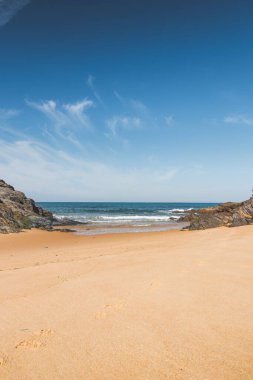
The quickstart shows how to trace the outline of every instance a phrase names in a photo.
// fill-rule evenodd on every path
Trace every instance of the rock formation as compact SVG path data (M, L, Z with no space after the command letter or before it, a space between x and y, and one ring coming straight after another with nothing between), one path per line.
M0 233L4 233L17 232L23 229L28 229L33 227L44 228L50 228L52 224L53 220L53 216L51 212L45 210L37 206L33 200L28 198L20 191L16 191L13 187L9 185L4 181L0 179Z
M253 196L249 200L239 203L234 203L230 202L218 205L218 206L200 209L201 210L190 210L185 217L181 218L180 222L181 221L190 223L188 229L192 230L196 230L219 227L222 226L232 227L245 225L249 224L253 224Z

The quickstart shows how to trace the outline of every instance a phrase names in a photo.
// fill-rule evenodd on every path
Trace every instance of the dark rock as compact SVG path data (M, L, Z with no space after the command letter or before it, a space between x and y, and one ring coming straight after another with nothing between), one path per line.
M23 229L29 229L34 227L47 229L51 227L53 219L52 213L37 206L33 200L28 198L21 191L16 191L13 187L9 185L4 181L0 179L0 233L4 233L17 232Z
M53 231L65 232L69 232L73 233L74 232L78 232L76 230L67 228L59 228L61 229L56 229Z
M89 224L86 222L82 222L71 219L66 217L64 218L59 219L55 217L53 220L53 226L57 227L58 226L69 226L84 225Z
M186 216L182 217L180 221L189 223L188 229L192 230L196 230L219 227L223 226L232 227L253 224L253 196L250 199L244 202L238 203L227 202L213 207L205 208L198 210L191 210L187 212Z

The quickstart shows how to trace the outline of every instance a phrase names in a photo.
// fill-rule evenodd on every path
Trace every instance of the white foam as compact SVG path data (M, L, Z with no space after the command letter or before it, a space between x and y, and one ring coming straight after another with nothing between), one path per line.
M125 216L121 215L119 216L101 216L100 215L99 220L104 221L145 221L167 221L171 220L171 216L159 216L153 215L155 216L139 215L131 215Z
M158 210L156 214L152 215L137 215L139 214L131 215L93 215L77 214L73 213L60 215L58 214L54 215L56 219L61 220L67 219L82 223L101 224L120 224L131 223L129 224L136 223L159 223L171 222L180 218L182 214L185 210L183 209L173 209L171 210L163 210L166 215L157 214L162 210Z
M104 223L108 224L113 223L111 224L130 223L145 223L170 222L181 217L178 215L129 215L107 216L89 216L73 214L66 215L54 215L59 220L69 219L77 222L84 223L100 224Z

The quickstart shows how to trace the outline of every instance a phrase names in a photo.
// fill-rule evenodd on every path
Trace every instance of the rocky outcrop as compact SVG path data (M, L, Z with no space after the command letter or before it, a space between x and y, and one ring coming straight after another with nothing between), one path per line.
M31 228L35 227L42 228L50 228L53 221L53 217L52 213L37 206L33 200L28 198L21 191L16 191L13 187L9 185L4 181L0 179L0 233L4 233L17 232L23 229Z
M185 217L181 218L180 222L181 221L190 223L188 229L192 230L196 230L212 228L224 226L231 227L241 226L251 224L253 224L253 197L244 202L240 203L234 203L230 202L218 205L218 206L200 209L201 210L190 210Z

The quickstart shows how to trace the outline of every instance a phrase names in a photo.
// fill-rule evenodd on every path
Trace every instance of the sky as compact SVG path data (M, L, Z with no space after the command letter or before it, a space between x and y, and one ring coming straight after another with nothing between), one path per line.
M207 202L240 201L250 197L253 183L253 2L245 0L173 0L70 0L0 0L0 177L38 201L146 201L169 202Z

